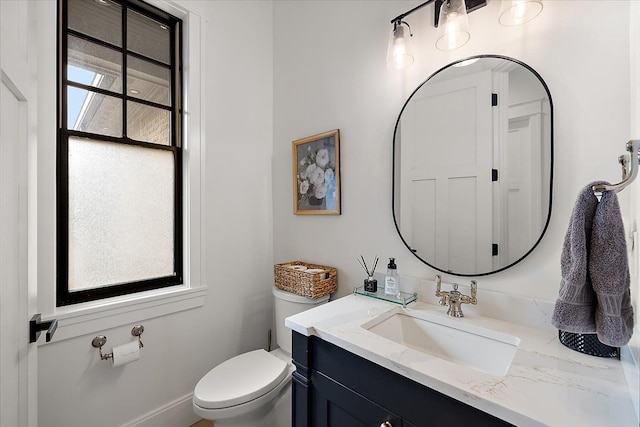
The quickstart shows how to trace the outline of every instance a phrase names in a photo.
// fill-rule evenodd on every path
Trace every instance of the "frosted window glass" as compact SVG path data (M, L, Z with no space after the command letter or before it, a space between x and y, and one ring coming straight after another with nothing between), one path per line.
M69 142L69 292L73 291L147 279L174 275L174 152L70 137Z

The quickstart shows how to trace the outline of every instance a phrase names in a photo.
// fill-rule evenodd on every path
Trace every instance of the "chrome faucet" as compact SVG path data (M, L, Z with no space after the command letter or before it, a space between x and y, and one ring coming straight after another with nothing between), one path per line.
M475 280L471 280L471 296L465 295L458 291L458 284L453 282L452 286L453 290L449 291L441 291L441 276L436 274L436 291L435 296L440 298L439 304L443 306L447 305L449 306L447 314L453 317L465 317L461 308L462 303L477 304L477 300L476 296L477 292L477 283Z

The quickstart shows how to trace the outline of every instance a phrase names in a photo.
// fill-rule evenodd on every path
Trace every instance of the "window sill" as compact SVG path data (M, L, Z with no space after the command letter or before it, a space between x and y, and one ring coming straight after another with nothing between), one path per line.
M57 308L51 315L46 315L46 319L50 320L54 318L58 320L58 328L51 343L58 342L80 336L94 333L120 326L129 324L133 326L146 320L200 307L204 305L207 290L206 286L190 288L183 286L178 286L167 288L92 302ZM47 345L42 339L40 345Z

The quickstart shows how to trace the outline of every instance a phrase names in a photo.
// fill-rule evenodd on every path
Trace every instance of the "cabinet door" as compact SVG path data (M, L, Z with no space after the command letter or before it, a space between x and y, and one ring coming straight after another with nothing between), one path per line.
M313 370L311 375L312 391L311 418L313 427L402 427L402 421L400 417L350 389L322 374Z

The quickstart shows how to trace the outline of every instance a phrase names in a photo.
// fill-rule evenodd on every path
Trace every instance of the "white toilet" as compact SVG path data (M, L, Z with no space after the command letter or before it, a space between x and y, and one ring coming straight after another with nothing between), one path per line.
M292 315L325 303L329 300L329 295L316 299L311 299L274 288L273 292L275 303L276 337L279 348L270 352L261 349L242 354L225 361L211 370L197 383L193 395L193 407L196 414L205 419L213 420L215 427L283 427L291 425L291 376L295 368L291 362L291 330L284 325L285 318Z

